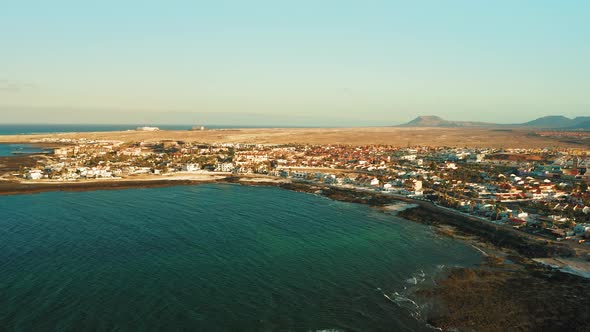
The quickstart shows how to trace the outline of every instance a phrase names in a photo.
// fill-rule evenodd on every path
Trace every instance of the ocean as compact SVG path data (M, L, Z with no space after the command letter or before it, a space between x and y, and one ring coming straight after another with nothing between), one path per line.
M100 132L117 131L134 130L138 127L146 126L146 124L141 124L135 125L131 124L125 125L116 125L108 124L104 125L96 124L65 124L61 125L57 124L50 125L44 124L0 124L0 135L38 134L75 132ZM220 125L206 125L206 129L226 129L249 128L266 128L270 126L256 126ZM163 130L190 130L194 125L154 125L150 124L149 126L155 126ZM275 127L294 128L298 128L295 126L277 126Z
M47 153L53 151L50 149L45 149L35 146L27 144L8 144L0 143L0 157L7 156L13 156L23 154L43 153Z
M0 330L49 331L111 330L124 331L148 330L241 331L315 331L320 330L365 331L431 331L424 321L428 314L428 306L416 300L412 294L417 288L426 287L448 266L475 266L481 259L479 252L462 242L439 236L430 228L363 205L335 201L315 195L289 191L274 187L254 187L229 184L209 184L160 188L75 192L51 192L28 195L0 196Z
M78 132L94 132L117 131L133 130L144 125L117 125L71 124L56 125L36 124L0 124L0 135L36 134L47 133ZM158 127L164 130L188 130L193 127L190 125L159 125Z

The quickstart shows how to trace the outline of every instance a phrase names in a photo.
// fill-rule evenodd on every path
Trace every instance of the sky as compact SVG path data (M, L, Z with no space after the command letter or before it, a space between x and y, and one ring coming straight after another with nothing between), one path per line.
M372 1L320 0L277 1L247 0L184 1L116 0L86 1L0 0L0 123L127 123L328 126L379 126L403 123L419 115L437 115L447 119L507 123L524 122L544 115L590 116L590 0L497 0L493 1L453 0Z

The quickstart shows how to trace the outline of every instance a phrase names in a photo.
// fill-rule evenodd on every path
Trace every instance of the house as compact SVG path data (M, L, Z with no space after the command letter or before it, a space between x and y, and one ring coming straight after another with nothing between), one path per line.
M336 175L332 174L327 174L329 175L325 175L324 179L324 183L333 184L333 183L337 183L337 179Z
M54 149L54 155L62 157L66 157L70 151L70 149L66 148L58 148Z
M408 154L410 155L405 155L400 157L401 160L415 161L417 157L415 154Z
M519 218L517 218L511 217L513 218L509 218L508 221L509 223L515 226L522 226L526 225L526 221Z
M423 184L421 180L415 180L414 183L413 187L414 191L421 191L423 187Z
M370 185L373 186L378 186L380 185L380 181L376 178L374 178L370 181Z
M480 163L484 160L485 156L485 154L481 153L471 153L467 162L472 163Z
M157 127L153 127L146 126L142 127L137 127L136 130L139 131L157 131L161 130Z
M234 170L235 166L231 163L227 162L228 163L218 163L217 166L215 170L221 172L231 172Z
M29 180L38 180L42 178L43 178L43 174L41 170L35 169L31 170L30 170L25 173L25 178Z
M449 162L445 164L446 168L455 170L458 169L458 168L454 162Z
M299 179L306 179L308 174L307 172L298 171L294 171L290 173L291 177Z
M182 166L182 171L190 172L194 172L200 170L200 165L198 164L192 163L188 163Z

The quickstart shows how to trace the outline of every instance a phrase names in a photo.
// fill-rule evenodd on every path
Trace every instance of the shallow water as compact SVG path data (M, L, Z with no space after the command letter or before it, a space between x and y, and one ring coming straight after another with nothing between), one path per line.
M408 291L436 274L442 266L468 266L480 262L480 254L471 247L451 239L437 237L428 227L400 219L367 206L334 201L318 196L275 188L216 184L116 191L60 192L0 197L0 325L2 329L37 330L232 330L388 330L403 331L428 330Z
M26 144L0 144L0 157L5 156L14 156L20 154L25 154L42 153L47 151L43 149L32 145Z

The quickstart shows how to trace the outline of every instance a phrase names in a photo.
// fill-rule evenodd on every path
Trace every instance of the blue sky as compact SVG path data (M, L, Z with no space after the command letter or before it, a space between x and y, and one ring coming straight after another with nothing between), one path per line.
M0 0L0 123L24 122L181 123L185 122L256 125L389 125L407 121L418 115L437 115L453 120L472 120L508 123L524 121L544 115L561 114L572 117L590 114L590 2L586 1L443 0L421 1L319 1L108 1L12 1Z

